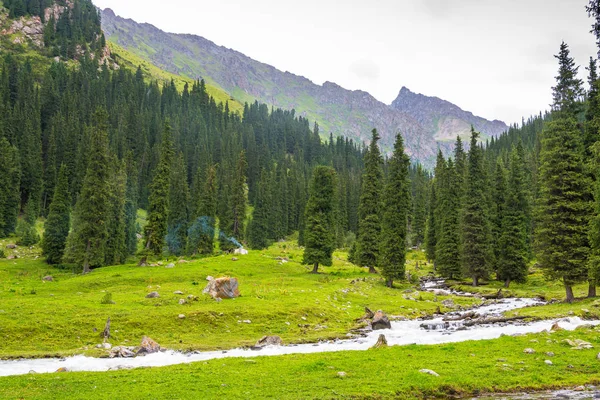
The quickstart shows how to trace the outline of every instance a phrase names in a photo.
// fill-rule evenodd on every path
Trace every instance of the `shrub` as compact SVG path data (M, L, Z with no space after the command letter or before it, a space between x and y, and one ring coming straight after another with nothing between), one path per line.
M113 293L107 292L101 300L101 304L115 304L115 303L112 299L112 294Z

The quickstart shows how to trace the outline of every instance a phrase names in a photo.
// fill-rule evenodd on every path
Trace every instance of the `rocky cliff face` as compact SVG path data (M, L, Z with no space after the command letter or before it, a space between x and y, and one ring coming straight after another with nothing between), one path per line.
M102 15L103 29L107 38L128 50L170 72L194 78L204 78L207 82L220 87L242 102L255 100L286 109L295 109L298 114L318 122L325 134L343 135L358 141L368 141L372 128L377 128L382 137L382 144L386 150L391 150L396 133L402 133L408 152L414 160L418 160L429 166L433 165L439 147L446 152L450 150L457 134L463 135L469 131L471 123L485 135L494 137L506 129L506 125L498 121L491 122L473 115L448 102L434 98L413 94L404 88L393 105L386 105L364 91L349 91L330 81L318 86L307 79L254 60L236 51L220 46L200 36L166 33L149 24L139 24L132 20L120 18L107 8Z

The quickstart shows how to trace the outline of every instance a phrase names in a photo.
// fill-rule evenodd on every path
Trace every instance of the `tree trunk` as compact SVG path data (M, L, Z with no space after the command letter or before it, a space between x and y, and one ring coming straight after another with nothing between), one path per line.
M311 273L314 274L318 274L318 271L319 263L315 263L313 267L313 269Z
M505 288L509 288L510 284L511 283L510 278L507 278L505 281L504 286Z
M572 303L574 301L574 297L573 290L571 285L565 283L564 286L565 286L566 294L566 300L568 303Z
M88 240L85 257L84 259L83 270L83 274L86 274L90 272L89 258L89 254L91 246L91 242Z
M389 288L393 288L393 281L392 279L388 279L386 283L387 287Z
M378 273L376 269L372 266L370 266L369 269L369 273L372 274L376 274Z
M478 277L474 276L473 279L472 287L473 285L473 287L477 287L478 285Z
M597 296L596 287L596 282L594 281L590 281L589 285L588 294L588 298L593 298Z

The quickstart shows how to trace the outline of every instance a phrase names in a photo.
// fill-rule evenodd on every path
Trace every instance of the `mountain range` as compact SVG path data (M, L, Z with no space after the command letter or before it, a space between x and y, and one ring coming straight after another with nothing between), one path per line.
M346 136L360 142L368 142L373 128L377 128L382 138L381 143L385 150L391 149L396 133L402 133L407 151L413 160L431 166L440 147L445 153L451 150L457 135L466 138L472 126L482 133L482 140L499 135L508 128L504 122L496 120L491 121L476 116L445 100L414 93L404 86L390 106L379 101L367 92L359 90L347 90L332 82L317 85L308 79L257 61L237 51L218 45L207 39L196 35L167 33L150 24L137 22L117 16L110 8L102 11L102 27L107 39L137 56L171 73L193 79L203 78L207 83L227 92L232 100L242 103L256 101L286 109L295 109L297 114L319 123L321 133Z

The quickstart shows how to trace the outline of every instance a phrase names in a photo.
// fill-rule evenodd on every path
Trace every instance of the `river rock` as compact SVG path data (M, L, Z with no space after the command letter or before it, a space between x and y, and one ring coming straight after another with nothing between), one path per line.
M267 346L279 346L283 345L283 343L282 339L278 336L264 336L257 342L253 348L254 349L261 349Z
M111 349L109 355L110 358L128 358L135 357L135 352L134 354L133 348L122 346L116 346Z
M69 370L67 368L63 367L60 368L55 371L56 373L69 372Z
M184 299L179 299L179 305L183 305L186 304L186 300Z
M179 314L178 317L180 319L184 319L187 317L183 314Z
M378 348L387 347L388 345L385 335L381 334L380 334L378 339L374 346L370 348L373 348L371 349Z
M182 295L185 294L181 291L175 291L174 294L177 295Z
M546 352L545 354L549 357L554 357L555 355L555 353L553 352Z
M552 325L551 330L553 332L555 332L563 330L558 323L559 322L556 322Z
M160 345L156 342L150 338L146 336L144 336L142 340L141 344L138 350L137 351L137 355L151 354L154 353L159 352L161 349Z
M546 360L544 361L546 365L553 365L553 362L550 360Z
M45 276L45 277L41 279L44 281L51 282L53 281L53 277L51 276Z
M382 310L378 310L375 314L371 323L372 329L375 330L387 329L391 329L391 324L388 318L383 312Z
M213 277L209 277L206 279L209 281L206 287L203 291L204 294L208 294L214 299L227 299L236 298L240 296L237 278L226 277L214 279L208 279Z
M152 292L147 295L146 294L146 298L159 298L160 296L158 292L154 291L155 292Z
M535 350L531 348L527 348L522 351L526 354L534 354L535 352Z
M429 369L421 369L419 372L426 374L428 374L434 376L439 377L440 375L434 371Z
M442 301L442 305L448 308L454 308L456 306L453 300L451 299L447 299Z

